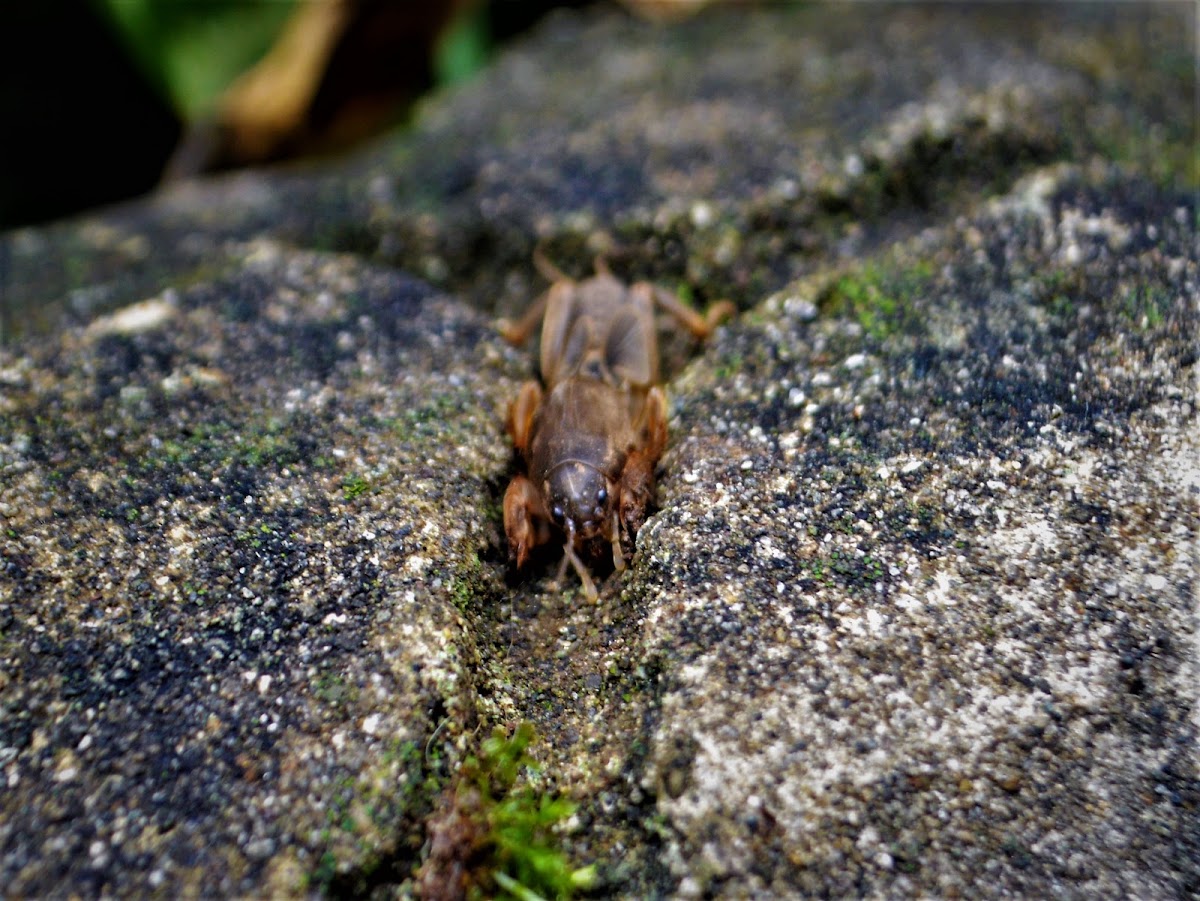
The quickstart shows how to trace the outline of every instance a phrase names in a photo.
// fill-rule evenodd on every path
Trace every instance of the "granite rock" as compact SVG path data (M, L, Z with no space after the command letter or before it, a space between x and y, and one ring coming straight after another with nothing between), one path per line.
M624 897L1185 897L1200 890L1196 598L1200 439L1196 424L1197 268L1191 5L1042 7L720 7L665 30L601 9L554 16L463 88L430 101L411 128L344 162L195 183L89 218L0 236L8 330L19 303L26 335L0 352L0 880L13 895L411 895L427 834L462 766L493 727L532 721L540 736L538 790L579 802L559 838L570 861L599 865L601 895ZM517 576L507 570L499 503L512 466L503 409L533 368L529 352L505 346L491 325L542 290L529 260L536 245L576 276L601 252L621 278L650 278L701 303L728 296L743 311L704 348L668 341L671 436L655 512L641 532L630 571L605 579L597 605L550 583L551 565Z

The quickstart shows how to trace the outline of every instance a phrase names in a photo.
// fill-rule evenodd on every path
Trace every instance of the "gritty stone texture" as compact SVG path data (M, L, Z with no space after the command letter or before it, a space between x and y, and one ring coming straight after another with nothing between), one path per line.
M1193 208L1155 201L1132 186L1081 187L1069 173L1034 210L1005 199L988 214L894 248L875 271L789 286L728 332L678 383L680 432L670 458L664 510L644 532L633 592L653 599L643 632L646 653L667 676L647 784L678 836L668 849L681 896L811 895L1183 897L1200 883L1196 749L1196 579L1200 450L1194 395L1198 290ZM889 321L837 314L836 304L861 290L895 302ZM813 305L835 314L811 319Z
M1135 6L720 8L665 31L605 10L556 15L466 87L430 102L413 128L334 168L237 176L189 186L92 218L0 236L5 304L40 305L32 336L0 349L0 883L14 895L412 895L427 824L463 760L494 727L530 720L540 733L538 790L580 803L560 838L573 864L598 863L603 897L1187 897L1200 891L1196 592L1200 441L1196 417L1197 319L1193 7ZM529 259L536 244L575 276L603 251L619 276L688 289L699 303L729 296L744 313L701 350L668 339L672 435L653 514L628 572L607 578L596 606L549 582L554 562L518 576L506 570L499 504L512 467L502 414L533 363L495 337L492 314L515 312L542 288Z
M497 418L510 365L500 353L465 364L446 349L472 346L489 329L485 319L407 277L365 267L352 259L299 254L260 242L234 253L211 282L146 301L2 361L0 596L0 748L5 774L0 865L6 890L29 897L78 891L131 895L158 889L228 896L336 884L340 866L414 857L423 840L422 819L464 729L473 725L474 644L453 601L488 580L478 558L492 526L477 507L506 458Z

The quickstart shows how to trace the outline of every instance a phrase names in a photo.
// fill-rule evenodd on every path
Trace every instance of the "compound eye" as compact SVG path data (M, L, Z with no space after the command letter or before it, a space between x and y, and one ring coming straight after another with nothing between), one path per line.
M561 506L555 505L551 511L551 516L555 523L561 526L564 522L565 516L564 510Z
M606 501L608 497L608 493L606 488L601 487L597 492L596 496L596 500L598 504L603 505Z

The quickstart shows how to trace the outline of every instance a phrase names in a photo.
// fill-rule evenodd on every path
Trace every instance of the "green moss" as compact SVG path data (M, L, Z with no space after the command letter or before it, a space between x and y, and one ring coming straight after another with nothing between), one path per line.
M1128 110L1126 122L1113 122L1110 128L1093 130L1089 135L1101 156L1132 171L1146 174L1157 186L1166 191L1195 190L1200 183L1200 151L1185 124L1149 120L1138 111Z
M487 592L485 568L477 553L469 553L461 567L456 569L448 578L447 585L452 603L464 616L470 613L476 599Z
M332 851L326 851L320 858L316 867L308 879L308 886L328 886L335 877L337 869L337 857Z
M264 543L264 536L268 536L274 534L270 525L266 523L262 523L257 526L235 532L234 537L236 541L249 544L252 548L257 549L261 548Z
M932 263L921 261L909 266L900 267L887 264L867 263L856 273L839 278L827 288L819 299L820 306L828 314L852 319L860 324L868 335L880 341L898 333L919 333L922 327L916 303L930 287L934 273Z
M884 578L885 571L884 564L879 560L869 555L862 557L835 549L830 555L808 561L807 567L814 580L828 585L839 584L852 593L872 590L877 582Z
M366 478L359 474L355 474L347 477L343 482L342 487L343 497L347 502L351 502L369 491L371 486Z
M718 380L723 381L731 378L740 371L741 371L744 365L744 359L742 355L738 353L734 353L727 356L723 356L717 365L714 370L714 375Z
M1139 331L1149 331L1160 327L1169 315L1175 301L1174 292L1160 284L1135 284L1111 295L1104 295L1104 304ZM1077 317L1081 298L1096 299L1096 287L1088 287L1081 269L1055 270L1040 276L1033 285L1034 296L1054 318L1069 323Z
M473 594L471 586L469 581L457 578L453 578L450 583L449 588L452 601L457 609L462 613L466 614L470 608L470 602Z
M306 455L297 437L306 431L303 426L294 421L272 419L259 423L247 423L240 430L231 422L199 422L189 425L187 432L164 438L161 445L145 459L145 468L168 466L200 469L207 472L226 467L239 466L254 469L282 468L302 463Z
M1121 298L1119 312L1121 316L1129 320L1137 328L1144 331L1152 330L1162 325L1174 301L1174 295L1167 289L1160 285L1149 286L1139 285L1124 293Z
M566 898L595 880L594 868L573 869L556 843L554 828L574 813L575 805L569 801L540 794L530 784L517 785L521 773L536 773L539 769L527 752L536 735L530 723L522 723L509 738L499 728L484 742L476 766L473 780L484 801L484 815L488 829L487 839L491 850L491 874L501 892L499 896L526 900L541 897Z
M1077 314L1077 299L1083 290L1082 275L1076 270L1054 270L1040 276L1034 284L1033 290L1036 300L1044 305L1049 314L1056 319L1067 323L1074 320Z
M456 393L438 395L420 406L415 407L405 412L402 416L384 421L399 436L404 439L435 437L449 439L448 429L451 423L460 418L463 413L475 403L474 399Z
M282 463L291 456L290 442L283 436L271 432L253 435L243 441L239 441L233 455L233 460L251 468L255 468Z
M688 282L682 280L677 283L675 295L685 306L695 309L696 304L694 290Z
M575 811L574 803L539 790L537 785L538 767L528 752L536 736L530 723L521 723L510 737L499 727L482 744L479 755L465 760L448 809L430 828L439 838L431 844L452 850L443 855L431 854L422 867L420 882L431 887L442 884L449 875L466 872L466 897L470 899L496 898L529 901L546 898L565 899L596 884L595 866L574 868L559 845L555 831Z
M312 691L315 696L330 706L337 707L353 703L358 698L358 688L345 680L344 676L340 674L327 672L319 674L312 684Z

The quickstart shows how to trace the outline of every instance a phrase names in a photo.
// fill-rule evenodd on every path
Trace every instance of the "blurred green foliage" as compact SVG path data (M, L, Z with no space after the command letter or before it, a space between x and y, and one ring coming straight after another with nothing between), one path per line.
M145 76L166 96L185 120L195 120L210 112L218 95L240 73L265 53L296 6L296 0L93 0L115 27Z
M491 47L491 31L485 4L479 4L459 15L446 30L435 49L434 62L434 76L436 85L447 85L459 83L467 79L483 67L487 60Z
M194 121L209 113L219 95L240 73L255 63L270 47L300 0L92 0L115 26L131 57L183 119ZM454 84L469 78L485 64L490 47L489 23L485 4L478 4L458 16L435 46L433 73L437 84Z

